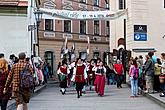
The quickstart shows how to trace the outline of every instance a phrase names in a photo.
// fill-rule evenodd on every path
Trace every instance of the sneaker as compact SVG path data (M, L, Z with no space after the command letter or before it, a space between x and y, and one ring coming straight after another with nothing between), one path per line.
M163 92L162 94L161 92L160 97L165 97L165 94Z
M145 91L143 92L145 93L149 93L149 91L147 90Z

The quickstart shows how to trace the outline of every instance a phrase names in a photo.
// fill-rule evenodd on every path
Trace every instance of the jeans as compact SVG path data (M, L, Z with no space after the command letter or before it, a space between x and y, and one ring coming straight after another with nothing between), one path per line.
M132 94L131 96L137 96L138 94L138 79L135 80L133 77L130 77L131 84L131 88Z
M161 88L163 93L165 94L165 83L163 84L161 84Z

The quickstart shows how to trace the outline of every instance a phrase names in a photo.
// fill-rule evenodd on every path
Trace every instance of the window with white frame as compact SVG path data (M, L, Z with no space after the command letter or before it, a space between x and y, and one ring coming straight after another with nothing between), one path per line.
M125 9L124 8L124 0L119 0L119 10Z
M106 7L105 5L106 9L109 9L109 0L105 0L105 3Z
M86 0L79 0L80 3L86 3Z
M64 20L64 32L72 33L71 32L71 20Z
M109 36L110 34L110 22L108 21L106 21L106 36Z
M86 21L82 20L80 22L80 34L86 34Z
M45 30L48 31L53 31L53 19L45 19Z
M94 0L94 4L95 6L99 6L99 0Z
M99 35L99 21L94 21L94 35Z

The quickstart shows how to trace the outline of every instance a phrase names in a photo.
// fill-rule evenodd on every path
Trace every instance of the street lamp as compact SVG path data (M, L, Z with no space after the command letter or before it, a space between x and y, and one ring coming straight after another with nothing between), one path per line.
M37 25L37 39L38 53L38 57L39 55L39 27L40 23L42 20L42 18L43 12L38 9L34 12L34 13Z

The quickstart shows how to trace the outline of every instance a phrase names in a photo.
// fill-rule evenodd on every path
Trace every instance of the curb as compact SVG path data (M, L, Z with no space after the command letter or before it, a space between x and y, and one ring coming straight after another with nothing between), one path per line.
M144 91L142 91L142 95L153 101L157 104L164 108L165 108L165 102L163 100L156 98L150 94L146 93L148 94L144 93ZM128 81L126 84L130 87L131 87L131 85ZM140 89L140 91L141 91L141 90Z
M14 110L16 107L16 103L14 99L10 101L7 107L7 110ZM47 85L44 85L39 87L35 90L34 91L34 92L31 97L33 97L40 93L43 89L45 89Z

